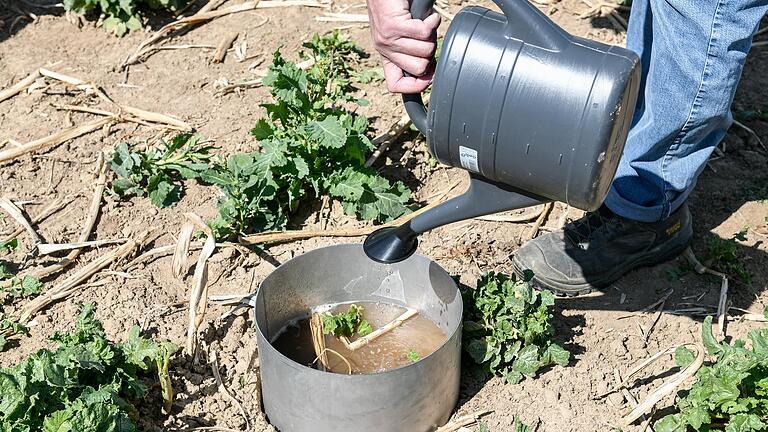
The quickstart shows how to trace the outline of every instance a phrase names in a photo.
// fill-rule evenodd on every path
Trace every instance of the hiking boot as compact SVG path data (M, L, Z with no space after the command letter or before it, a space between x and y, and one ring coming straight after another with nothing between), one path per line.
M617 215L604 206L567 225L563 229L536 238L523 245L513 257L514 270L520 277L527 268L534 272L533 284L540 289L548 289L559 295L574 296L588 293L598 288L606 287L637 267L654 265L671 259L681 253L688 245L692 236L691 216L687 204L683 205L665 220L651 223L638 222Z

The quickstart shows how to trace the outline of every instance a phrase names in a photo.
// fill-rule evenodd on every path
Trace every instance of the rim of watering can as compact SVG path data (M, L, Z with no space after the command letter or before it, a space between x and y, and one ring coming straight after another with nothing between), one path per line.
M386 375L390 373L394 373L402 369L414 366L427 359L440 350L444 349L457 332L461 331L463 319L463 299L458 285L448 272L436 262L427 257L415 252L412 256L402 262L413 259L423 259L434 263L438 266L440 270L446 274L456 288L456 292L459 299L459 311L461 315L455 327L446 333L446 338L436 349L429 354L412 363L404 365L378 372L358 374L347 374L323 371L308 366L294 360L279 351L266 336L262 331L255 316L255 306L252 306L254 317L254 327L263 340L266 340L271 349L275 351L278 355L295 365L316 374L331 375L338 378L347 379L365 379L366 377ZM283 263L273 271L259 284L259 288L254 299L258 299L261 292L261 286L270 279L278 269L294 260L325 249L342 247L347 248L359 248L361 253L363 253L361 244L351 243L341 243L317 248L305 253L296 256Z

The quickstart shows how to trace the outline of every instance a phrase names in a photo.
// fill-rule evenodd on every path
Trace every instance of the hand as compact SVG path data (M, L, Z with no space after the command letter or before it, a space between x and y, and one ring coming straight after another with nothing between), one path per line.
M433 13L423 21L411 17L408 0L367 0L373 41L376 49L382 56L382 60L387 87L389 91L397 93L418 93L427 88L432 78L431 66L436 47L436 30L440 23L440 15ZM414 76L408 77L404 76L404 71Z

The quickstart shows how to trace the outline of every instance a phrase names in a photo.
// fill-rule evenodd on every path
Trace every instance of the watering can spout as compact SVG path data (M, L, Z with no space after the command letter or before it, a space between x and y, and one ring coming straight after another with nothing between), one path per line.
M458 221L500 212L527 207L550 201L546 198L528 194L510 187L484 179L474 174L470 174L470 186L466 192L431 209L415 217L401 226L381 228L368 236L363 244L363 248L367 256L375 261L383 263L395 263L405 260L415 252L418 243L417 239L418 235L434 228Z
M505 15L477 6L465 8L455 16L445 37L440 60L437 66L429 109L425 108L420 94L403 95L405 107L414 125L424 134L431 153L439 162L470 171L471 181L467 192L417 216L401 226L383 228L371 234L364 242L364 251L373 261L392 263L406 259L416 251L418 234L449 223L506 210L517 209L555 200L563 201L576 208L589 211L599 208L606 196L615 175L632 120L640 84L640 64L638 56L629 50L569 35L527 0L494 0ZM423 19L432 7L433 0L412 0L411 16Z

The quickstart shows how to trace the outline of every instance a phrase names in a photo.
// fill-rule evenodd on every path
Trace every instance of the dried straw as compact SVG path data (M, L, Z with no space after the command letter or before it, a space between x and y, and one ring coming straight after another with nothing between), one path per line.
M418 315L418 311L414 309L408 309L408 310L384 326L376 330L365 336L359 338L348 344L345 343L347 350L355 351L367 345L387 333L401 326L406 321L414 316Z

